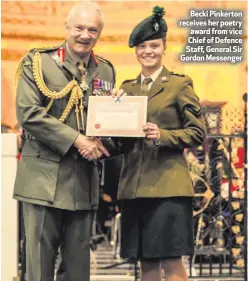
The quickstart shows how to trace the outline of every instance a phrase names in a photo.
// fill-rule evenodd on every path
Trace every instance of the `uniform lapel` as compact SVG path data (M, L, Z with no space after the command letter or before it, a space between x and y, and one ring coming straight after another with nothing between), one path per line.
M81 75L79 70L76 66L76 63L78 62L73 61L69 55L67 51L66 45L66 43L64 47L65 49L65 60L63 66L67 71L71 73L71 75L75 77L78 81L81 81Z
M139 75L132 83L132 88L131 86L130 92L129 94L134 96L137 95L141 95L141 75Z
M94 54L92 50L92 53L90 57L89 62L87 69L87 74L86 79L88 86L92 81L98 74L99 73L98 62L96 59Z
M59 68L61 70L61 74L63 74L65 79L67 82L71 80L71 76L68 72L64 67L64 62L63 60L65 52L65 43L63 43L63 44L57 47L50 53L49 54L53 60ZM61 49L61 56L58 55L58 53Z
M149 89L148 96L148 100L152 99L155 96L163 91L169 81L169 79L170 75L168 70L164 67L163 68L160 74L157 78L153 83L150 90Z

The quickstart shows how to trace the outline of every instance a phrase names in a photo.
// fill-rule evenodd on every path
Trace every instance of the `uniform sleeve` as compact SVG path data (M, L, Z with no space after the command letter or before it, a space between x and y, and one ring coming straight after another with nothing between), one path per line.
M203 143L205 138L206 130L203 117L201 111L201 107L198 98L193 89L193 83L191 78L186 77L179 87L178 92L176 96L176 103L180 117L182 125L182 129L172 130L168 130L160 129L161 136L160 141L160 146L162 146L177 149L182 149L197 146ZM182 79L181 77L177 79Z
M64 155L69 149L73 144L79 132L70 127L47 113L44 104L44 98L43 94L39 91L34 81L31 65L32 59L30 53L24 61L23 71L21 75L17 86L16 101L16 106L17 118L19 123L25 130L39 141L49 146L53 150L57 153Z

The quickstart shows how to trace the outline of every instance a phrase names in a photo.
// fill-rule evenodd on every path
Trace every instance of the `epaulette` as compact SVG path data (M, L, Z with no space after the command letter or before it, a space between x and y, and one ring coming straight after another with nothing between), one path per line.
M137 79L127 79L129 80L125 80L121 83L124 84L125 84L129 82L135 81Z
M96 60L98 60L110 66L112 70L113 74L113 83L115 86L116 80L116 74L115 69L112 63L109 61L97 55L94 56L98 59Z
M109 61L97 55L95 55L98 60L107 64L113 68L114 68L113 64Z
M35 53L37 51L41 53L44 53L56 50L62 46L60 45L56 45L58 46L49 47L45 46L47 47L43 47L35 48L31 49L30 52Z
M30 66L31 64L32 63L28 60L26 60L26 55L27 57L28 53L33 53L33 54L37 51L41 53L58 49L59 47L60 46L56 46L54 47L48 47L34 48L30 50L22 57L17 68L15 76L15 86L17 86L17 84L21 76L22 72L23 65L24 66Z
M171 76L172 75L175 75L181 77L185 77L185 75L183 74L181 74L170 71Z
M19 80L22 73L22 70L23 66L30 66L32 63L28 60L26 60L26 56L30 53L34 55L38 50L39 53L43 53L52 51L56 50L62 46L60 45L56 45L58 46L50 47L42 47L30 49L29 52L28 52L24 55L20 61L18 66L17 69L15 77L15 83L16 87Z
M18 65L15 76L15 85L17 88L17 84L22 74L23 66L27 65L31 65L31 62L27 60L25 60L28 53L26 53L21 59Z

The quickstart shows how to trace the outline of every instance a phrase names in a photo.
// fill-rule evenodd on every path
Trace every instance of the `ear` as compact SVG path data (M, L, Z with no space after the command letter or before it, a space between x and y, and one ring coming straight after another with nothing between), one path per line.
M64 27L65 25L65 34L67 40L69 30L69 26L67 22L66 21Z
M65 22L65 28L67 31L69 27L67 22Z

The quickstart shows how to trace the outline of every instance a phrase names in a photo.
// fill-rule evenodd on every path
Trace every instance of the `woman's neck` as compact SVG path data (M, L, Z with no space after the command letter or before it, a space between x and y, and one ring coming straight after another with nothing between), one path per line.
M145 77L149 77L150 76L162 66L160 65L158 66L157 66L153 68L146 67L142 67L142 72Z

